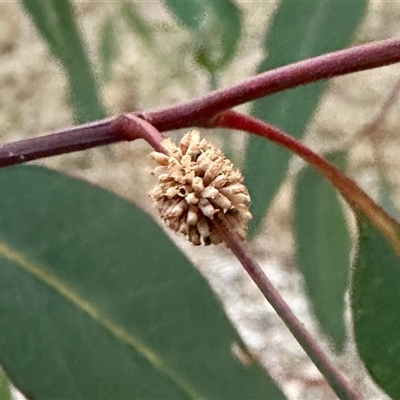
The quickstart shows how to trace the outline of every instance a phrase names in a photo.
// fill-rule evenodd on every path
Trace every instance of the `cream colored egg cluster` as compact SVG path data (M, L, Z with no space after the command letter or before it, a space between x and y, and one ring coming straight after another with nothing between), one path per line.
M187 236L194 245L208 245L223 242L215 225L224 223L227 228L234 231L242 240L246 237L248 222L252 217L249 211L250 196L247 189L244 185L242 175L224 155L221 151L200 137L199 131L193 130L184 136L178 147L168 139L163 141L163 146L168 150L169 155L156 152L151 153L151 158L159 164L154 173L160 179L150 195L155 201L161 217L171 229Z

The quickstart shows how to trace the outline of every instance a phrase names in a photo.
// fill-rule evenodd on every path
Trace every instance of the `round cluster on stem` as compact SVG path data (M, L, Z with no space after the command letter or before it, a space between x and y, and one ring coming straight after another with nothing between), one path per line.
M155 201L161 217L171 229L187 236L194 245L208 245L221 243L222 239L219 234L218 224L223 224L242 239L246 237L248 221L253 217L249 211L250 196L246 188L243 184L243 176L224 155L221 151L210 144L205 139L201 139L199 131L193 130L184 136L178 147L168 139L164 140L162 144L168 150L168 155L156 152L151 153L151 157L160 165L155 168L154 174L158 176L159 182L150 195Z

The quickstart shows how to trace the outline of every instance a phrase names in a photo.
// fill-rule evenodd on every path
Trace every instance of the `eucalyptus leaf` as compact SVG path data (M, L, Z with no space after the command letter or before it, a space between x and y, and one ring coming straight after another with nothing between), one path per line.
M132 204L111 193L86 183L43 168L20 166L0 170L0 361L12 381L28 398L37 399L149 399L153 398L278 399L285 397L257 363L246 367L232 355L231 346L240 341L205 280L151 218Z
M70 87L70 98L77 122L84 122L103 118L105 114L100 98L96 82L85 47L76 24L72 5L69 0L48 0L44 1L36 0L20 0L43 38L47 43L50 50L64 68Z
M342 206L335 190L327 180L311 167L307 166L299 175L296 186L294 226L297 246L297 254L299 267L304 277L306 287L313 310L324 332L332 342L337 351L342 351L346 338L346 329L344 317L345 307L345 296L348 282L351 242Z
M356 343L360 355L371 376L376 382L391 398L396 399L400 398L400 320L399 316L400 302L400 259L387 239L368 221L359 216L359 225L360 233L358 255L354 266L351 289L351 302Z
M202 18L204 18L203 13L207 6L208 0L190 0L184 1L170 0L166 0L165 2L167 6L180 21L189 28L195 31L199 31L201 23Z
M336 0L318 1L311 1L283 0L272 23L265 42L265 50L266 56L257 71L261 72L328 52L341 49L350 42L356 29L366 10L367 1L352 1L345 4ZM290 154L285 150L254 135L250 137L246 153L246 161L244 172L248 188L252 196L252 211L254 219L251 228L251 234L256 233L269 206L286 173ZM256 101L253 110L253 115L272 124L277 126L296 137L302 136L310 119L315 111L325 86L323 82L313 84L282 92Z

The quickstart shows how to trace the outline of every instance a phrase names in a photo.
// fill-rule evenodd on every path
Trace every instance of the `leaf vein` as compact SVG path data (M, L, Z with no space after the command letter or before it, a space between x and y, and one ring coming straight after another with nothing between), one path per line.
M133 348L151 364L157 369L163 373L193 399L204 399L191 384L184 380L178 373L167 366L163 359L147 346L141 340L112 320L93 305L82 297L71 288L56 277L43 267L36 263L28 259L7 244L0 242L0 255L6 259L16 264L24 270L42 281L54 289L78 308L83 311L104 328L116 337L117 339Z

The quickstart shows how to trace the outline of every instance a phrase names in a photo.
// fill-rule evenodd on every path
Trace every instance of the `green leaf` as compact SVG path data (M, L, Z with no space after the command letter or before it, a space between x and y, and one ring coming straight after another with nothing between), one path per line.
M111 78L112 66L113 63L118 54L117 42L113 26L113 19L109 18L104 24L102 28L101 34L100 51L100 56L102 68L103 81L107 81Z
M218 70L223 68L233 57L236 51L237 45L241 35L241 12L232 0L192 0L184 2L173 0L167 0L166 4L175 15L181 21L189 28L193 31L196 42L194 53L196 61L209 72L213 74Z
M1 369L0 370L0 400L11 400L13 399L10 388L10 384L8 380Z
M76 399L226 398L280 399L284 396L258 365L245 367L231 355L231 344L240 341L204 279L150 217L131 204L109 192L52 171L36 167L14 167L0 171L0 361L13 383L30 398L45 399L63 398Z
M206 10L207 4L210 1L204 0L189 0L185 1L173 0L166 0L166 4L167 6L179 20L189 28L195 31L199 31L201 23L202 18L204 18L204 11Z
M337 193L330 183L316 171L308 166L301 172L297 182L297 187L295 199L295 211L294 226L296 238L298 263L305 280L306 287L313 310L323 331L331 340L337 351L341 351L346 339L346 330L344 318L345 306L345 293L347 288L349 269L349 255L351 247L350 237L343 211Z
M400 302L400 262L399 257L383 235L368 221L361 217L359 219L360 238L358 254L353 273L351 289L351 301L355 336L358 350L369 372L378 385L393 399L400 399L400 320L399 316Z
M342 48L348 44L364 14L368 1L352 1L345 4L336 0L318 1L310 1L284 0L278 10L268 34L265 45L265 49L268 55L260 65L259 72L264 71ZM251 228L253 235L257 231L272 199L285 176L290 155L286 150L253 135L249 140L244 171L248 188L252 196L252 212L254 217ZM279 127L297 138L302 136L311 117L317 106L325 85L320 82L279 93L257 101L254 106L253 114L257 117Z
M71 104L73 107L77 122L84 122L102 118L106 115L102 106L96 83L85 48L74 19L73 9L69 0L48 0L44 1L36 0L21 0L21 1L40 33L47 43L52 53L60 62L63 66L69 82Z

